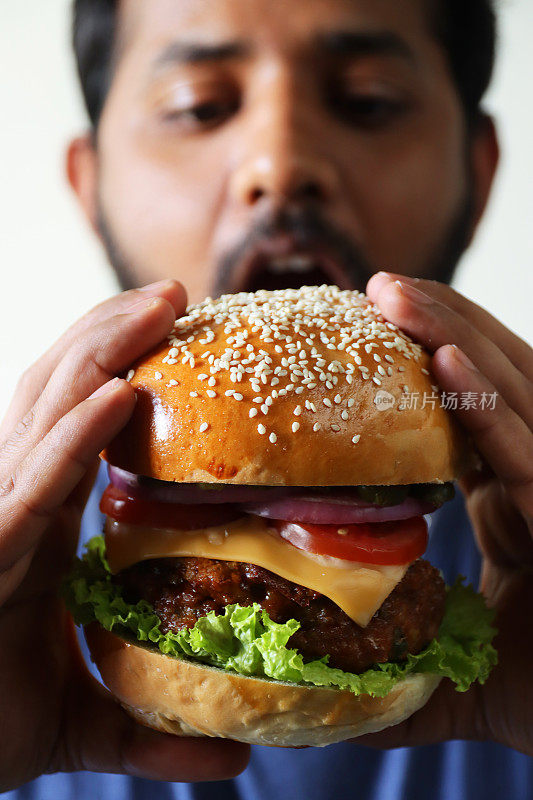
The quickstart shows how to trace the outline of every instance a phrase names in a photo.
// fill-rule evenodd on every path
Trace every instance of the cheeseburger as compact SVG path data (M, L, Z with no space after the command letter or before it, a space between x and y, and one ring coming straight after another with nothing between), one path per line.
M427 351L388 321L363 293L326 286L224 295L189 307L162 345L132 366L127 376L139 398L131 420L104 453L111 481L100 502L106 517L104 535L93 538L65 585L66 599L77 623L84 625L89 648L106 685L133 717L151 727L181 735L226 737L250 743L284 746L325 745L400 723L424 704L444 676L464 692L475 679L484 682L497 656L490 642L495 632L481 596L459 581L447 588L438 570L422 558L428 539L427 516L454 495L453 481L478 463L469 438L454 417L442 407Z

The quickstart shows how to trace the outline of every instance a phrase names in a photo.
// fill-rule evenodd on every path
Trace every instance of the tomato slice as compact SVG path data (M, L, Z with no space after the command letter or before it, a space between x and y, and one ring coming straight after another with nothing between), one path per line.
M299 549L321 555L327 555L342 559L382 565L400 565L410 563L423 554L427 546L428 537L427 524L423 516L417 516L404 520L344 525L319 525L292 522L272 521L281 536Z
M103 494L100 504L100 511L117 521L159 528L190 530L220 525L243 516L243 512L236 505L228 504L186 504L164 503L130 497L124 492L110 484Z

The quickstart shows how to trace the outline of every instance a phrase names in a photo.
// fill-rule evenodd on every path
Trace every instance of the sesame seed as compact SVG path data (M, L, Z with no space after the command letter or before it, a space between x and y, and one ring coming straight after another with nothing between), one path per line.
M264 425L260 423L257 427L258 433L262 435L266 433L266 429Z
M347 402L348 408L352 408L355 403L355 402L354 398L349 398Z
M277 439L277 435L273 432L269 435L269 440L272 444L276 443Z
M161 380L163 376L161 372L157 371L154 374L154 378L157 380Z
M249 411L249 417L251 418L255 417L258 413L258 411L256 407L252 407Z
M198 393L195 391L191 391L189 394L189 396L194 398L197 397L198 397Z
M201 432L205 432L208 428L209 427L207 422L204 422L200 425L199 430Z
M337 394L334 398L334 402L337 404L339 404L341 402L341 398L340 394Z
M313 426L313 431L316 432L320 430L321 428L321 424L317 422Z
M425 368L421 368L421 372L426 375L429 375L430 374L428 370Z
M301 397L301 407L310 408L309 392L323 384L330 393L344 376L348 385L353 384L357 368L363 380L379 381L385 375L391 375L392 369L380 367L381 359L402 372L406 366L396 366L397 353L407 360L419 361L423 349L393 324L385 321L374 304L363 293L324 286L225 295L215 300L207 297L202 303L187 307L185 314L176 321L168 338L168 348L162 363L181 360L185 369L194 369L197 344L207 366L196 377L214 388L219 379L248 386L257 403L266 407L292 392ZM376 372L362 364L361 352L370 353L371 363L376 365ZM352 404L336 400L342 420L344 409ZM347 361L336 359L336 350L345 352ZM201 345L217 341L213 352ZM329 394L324 405L332 408ZM250 335L256 337L253 344L246 341ZM261 398L262 392L269 397L268 403ZM390 352L380 355L383 348Z
M360 438L360 434L357 434L353 436L351 441L355 444L358 443L358 442Z
M296 421L292 423L292 432L295 433L299 430L300 426L300 423Z
M347 411L345 410L344 409L341 413L341 418L345 421L347 421L349 419L349 415Z
M336 424L332 423L330 427L334 432L338 432L340 430L340 426Z
M212 390L207 390L206 393L208 397L212 398L216 398L217 396L216 392Z
M243 400L243 396L242 394L238 392L234 392L233 394L233 398L238 401L239 401Z
M134 376L135 372L133 369L130 369L127 374L126 380L129 382L131 381Z
M301 405L297 405L299 406L296 406L293 412L294 415L297 416L301 415L302 411L302 409Z
M327 407L332 407L332 404L328 397L323 399L323 404Z

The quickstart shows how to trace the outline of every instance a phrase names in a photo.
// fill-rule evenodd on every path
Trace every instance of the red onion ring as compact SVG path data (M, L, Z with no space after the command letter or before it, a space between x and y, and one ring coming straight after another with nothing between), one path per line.
M108 464L108 474L110 482L116 487L130 496L136 498L167 503L192 504L217 504L253 502L261 503L285 498L295 491L293 487L261 487L226 484L212 484L213 488L203 488L196 484L176 483L156 479L131 473L115 466Z
M433 512L437 508L436 504L407 497L402 503L392 506L383 506L340 503L318 501L295 497L264 504L260 503L245 503L244 510L248 513L271 519L318 524L329 524L333 525L367 523L400 520Z
M242 503L245 512L269 518L319 524L344 524L398 520L433 512L439 506L407 496L402 503L391 506L379 506L360 499L356 487L339 487L337 492L325 487L316 487L316 496L308 497L312 487L265 487L225 484L212 484L213 488L205 488L197 484L175 483L138 475L108 464L108 473L111 484L132 497L165 503L194 504L213 504Z

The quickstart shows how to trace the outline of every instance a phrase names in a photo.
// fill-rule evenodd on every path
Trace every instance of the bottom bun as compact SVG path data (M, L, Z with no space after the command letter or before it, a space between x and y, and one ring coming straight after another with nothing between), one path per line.
M131 642L109 632L94 622L85 627L85 635L90 651L105 684L127 712L140 723L158 730L182 736L199 736L222 737L252 744L289 747L307 746L323 746L380 730L403 721L424 705L441 680L440 676L426 673L414 674L401 681L383 698L354 694L350 691L296 684L269 679L248 677L188 660L165 655L143 644Z

